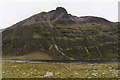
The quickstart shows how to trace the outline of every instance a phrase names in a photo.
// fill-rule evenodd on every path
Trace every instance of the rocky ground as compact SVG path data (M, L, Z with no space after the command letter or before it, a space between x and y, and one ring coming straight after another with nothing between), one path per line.
M89 63L82 63L84 64L76 63L36 63L20 62L3 62L2 65L2 77L5 78L118 78L118 74L120 71L119 69L118 71L118 63L104 63L106 64L100 63L93 63L95 64Z

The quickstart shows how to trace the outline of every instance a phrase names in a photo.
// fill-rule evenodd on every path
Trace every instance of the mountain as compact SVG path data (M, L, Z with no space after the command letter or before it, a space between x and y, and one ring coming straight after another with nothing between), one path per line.
M116 60L118 57L118 50L117 45L118 37L117 33L118 27L118 23L112 22L100 17L88 16L79 17L68 14L68 13L65 8L61 7L57 7L56 10L54 10L47 12L42 12L38 14L32 16L22 21L17 23L12 26L7 28L2 32L2 36L3 36L2 40L3 46L2 44L3 57L12 57L22 59L34 59L32 58L39 60Z

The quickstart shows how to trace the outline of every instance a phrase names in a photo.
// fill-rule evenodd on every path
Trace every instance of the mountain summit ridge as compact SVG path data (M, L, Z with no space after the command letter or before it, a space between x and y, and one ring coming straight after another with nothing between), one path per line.
M10 27L14 27L13 26L15 27L17 25L22 25L20 24L24 25L28 25L29 26L37 22L40 22L41 21L41 17L42 19L46 14L50 16L51 19L49 20L55 19L53 18L57 18L55 17L59 15L61 16L58 17L64 18L66 21L67 19L72 22L73 22L73 25L75 23L76 25L76 21L79 23L93 22L104 23L109 23L112 21L108 21L108 20L101 17L89 16L82 16L80 17L74 16L70 14L68 14L67 10L63 7L58 7L54 10L53 10L46 12L42 12L34 15L28 18L17 23ZM44 18L43 22L45 20ZM64 14L62 15L59 14Z

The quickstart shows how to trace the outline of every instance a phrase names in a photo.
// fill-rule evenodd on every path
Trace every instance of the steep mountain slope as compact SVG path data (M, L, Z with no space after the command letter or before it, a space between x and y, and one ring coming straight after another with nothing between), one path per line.
M52 60L84 60L88 59L92 60L96 59L109 60L117 59L118 58L117 47L117 27L118 29L117 23L114 23L107 20L103 18L91 16L77 17L67 13L67 12L64 8L60 7L56 8L56 10L53 10L49 12L44 12L34 15L29 18L22 21L8 28L3 31L3 57L8 56L16 56L14 57L28 55L36 52L42 54L39 59L44 59L41 57L45 56L43 54L47 55L45 59L49 56L51 61Z

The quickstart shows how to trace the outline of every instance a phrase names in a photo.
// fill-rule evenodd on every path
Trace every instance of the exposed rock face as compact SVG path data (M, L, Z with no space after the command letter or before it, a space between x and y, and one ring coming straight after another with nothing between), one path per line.
M52 57L53 60L69 60L98 59L114 59L118 57L117 52L117 23L114 23L107 20L103 18L90 16L79 17L68 14L68 13L65 8L59 7L55 9L57 10L53 10L49 12L44 12L34 15L29 18L22 21L8 28L3 31L3 56L19 56L32 53L36 51L44 53L44 54L49 56Z

